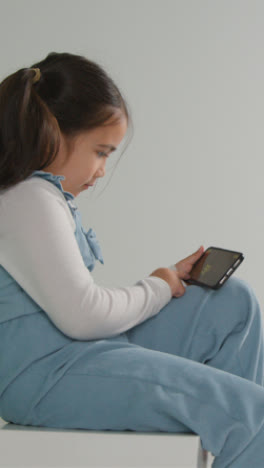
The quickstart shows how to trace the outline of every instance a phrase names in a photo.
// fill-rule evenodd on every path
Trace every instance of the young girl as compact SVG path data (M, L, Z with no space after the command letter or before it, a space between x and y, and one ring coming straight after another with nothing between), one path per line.
M97 260L103 263L102 253L93 228L85 232L74 198L104 175L106 160L124 139L131 122L125 101L114 83L97 64L80 56L64 53L51 53L42 61L8 76L0 85L0 385L0 416L7 421L24 425L101 430L118 430L181 432L193 432L200 435L203 447L215 455L214 468L262 468L264 464L264 353L263 327L259 305L250 285L232 276L219 291L184 285L193 264L203 254L203 247L171 268L160 268L131 287L107 288L95 284L91 273Z

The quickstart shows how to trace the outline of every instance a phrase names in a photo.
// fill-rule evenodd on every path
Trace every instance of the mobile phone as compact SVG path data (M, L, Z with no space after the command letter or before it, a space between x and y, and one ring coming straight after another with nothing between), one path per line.
M209 247L194 265L190 273L191 277L187 280L185 280L186 283L198 285L214 289L219 289L235 271L244 259L243 253L216 247Z

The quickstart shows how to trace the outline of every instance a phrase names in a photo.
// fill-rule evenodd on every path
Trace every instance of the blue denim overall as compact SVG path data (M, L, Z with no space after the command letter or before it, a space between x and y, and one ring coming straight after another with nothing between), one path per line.
M263 326L259 304L250 285L232 276L218 292L195 286L188 286L182 298L174 298L155 316L119 335L105 339L82 341L71 339L62 333L10 275L0 265L0 416L6 420L17 424L65 428L79 428L95 430L118 430L177 432L194 432L200 435L203 447L215 454L213 468L264 468L264 349ZM76 223L75 235L86 266L92 272L96 259L103 263L102 254L93 229L84 232L80 214L73 201L73 194L63 191L60 181L63 177L36 170L30 177L43 177L62 191Z

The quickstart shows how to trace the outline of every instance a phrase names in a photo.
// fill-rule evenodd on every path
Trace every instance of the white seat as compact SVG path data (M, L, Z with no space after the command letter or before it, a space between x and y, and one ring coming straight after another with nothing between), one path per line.
M114 467L119 468L149 468L153 467L196 468L208 468L208 452L202 449L199 436L192 434L184 434L123 431L101 431L52 429L48 428L16 425L7 423L0 418L0 467L25 468L23 467L46 468L68 467L73 468L81 467L106 468Z

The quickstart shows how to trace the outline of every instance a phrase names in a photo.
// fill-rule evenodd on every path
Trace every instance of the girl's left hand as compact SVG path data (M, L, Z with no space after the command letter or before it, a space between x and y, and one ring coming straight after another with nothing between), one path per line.
M187 257L175 264L176 268L179 273L179 277L184 280L188 279L190 278L190 274L189 274L195 262L201 257L204 252L204 248L202 245L196 252Z

